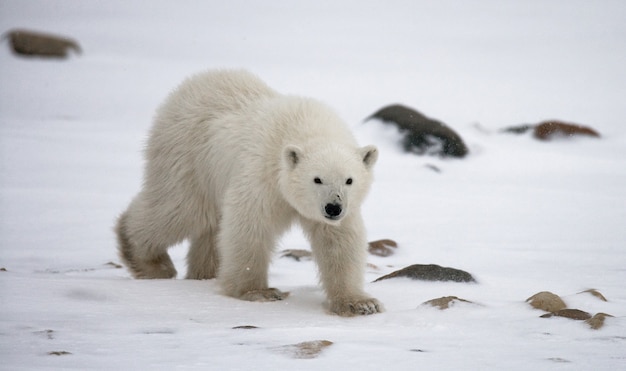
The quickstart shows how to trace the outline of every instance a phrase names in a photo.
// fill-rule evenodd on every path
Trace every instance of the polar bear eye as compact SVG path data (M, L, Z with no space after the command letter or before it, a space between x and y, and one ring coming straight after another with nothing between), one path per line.
M353 183L353 179L352 178L348 178L346 181L347 186L348 185L351 185Z
M322 180L318 177L315 177L314 179L314 183L317 184L322 184Z

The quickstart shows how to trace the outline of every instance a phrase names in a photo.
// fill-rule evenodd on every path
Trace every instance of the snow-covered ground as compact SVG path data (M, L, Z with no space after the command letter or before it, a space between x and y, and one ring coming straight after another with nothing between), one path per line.
M616 370L626 366L626 39L626 3L622 1L266 1L16 1L0 1L0 33L17 26L73 36L80 42L85 54L62 61L15 58L4 41L0 50L0 269L0 328L0 369L217 369L363 369L495 369L575 369ZM343 318L326 313L314 263L276 257L271 269L270 284L292 293L284 302L250 304L220 295L214 281L163 280L139 281L109 263L118 263L112 225L141 186L142 149L156 106L185 76L213 67L245 67L280 91L319 98L337 109L363 144L375 143L381 150L374 186L363 208L369 239L392 238L400 244L395 255L386 258L370 256L365 289L386 304L386 313L367 317ZM472 154L460 161L402 154L396 147L396 133L364 118L386 104L404 103L451 125L467 142ZM497 132L501 127L556 118L591 125L603 135L601 139L580 138L547 143ZM524 300L544 289L562 296L570 308L613 314L602 329L592 330L584 322L561 318L542 319ZM433 263L468 270L479 284L437 283L395 279L370 284L376 277L414 263ZM334 342L315 359L296 359L282 346L314 340ZM427 300L452 294L479 304L459 305L444 311L419 305ZM283 240L279 249L309 247L296 227ZM183 276L185 245L170 250ZM609 302L579 292L591 288L599 290ZM232 329L244 325L255 325L258 329Z

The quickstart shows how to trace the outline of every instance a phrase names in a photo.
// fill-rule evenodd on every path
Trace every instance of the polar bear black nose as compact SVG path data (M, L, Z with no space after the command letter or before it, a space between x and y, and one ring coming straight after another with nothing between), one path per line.
M339 216L342 212L342 206L339 204L334 203L330 203L325 206L325 211L329 218L330 217L335 217Z

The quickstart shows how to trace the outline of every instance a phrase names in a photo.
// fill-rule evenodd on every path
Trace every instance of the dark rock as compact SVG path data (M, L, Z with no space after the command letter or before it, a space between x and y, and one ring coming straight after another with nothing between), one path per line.
M467 272L453 268L443 267L433 264L427 265L415 264L376 279L374 282L376 282L387 279L399 277L406 277L417 280L434 281L474 282L476 282L472 275Z
M533 134L535 138L542 140L549 140L556 137L569 137L582 135L585 136L600 137L600 134L591 128L580 125L554 120L550 120L538 124L534 129Z
M8 32L3 35L3 39L8 38L13 52L20 55L27 56L49 57L58 58L66 58L71 50L78 54L81 54L81 49L77 42L71 39L59 36L43 33L26 30L15 29Z
M404 136L403 145L405 151L420 154L434 154L446 157L463 157L468 153L468 149L459 135L450 128L441 122L427 117L414 109L401 105L391 105L381 109L366 119L365 121L376 118L381 120L386 123L394 123L399 129Z
M394 249L397 248L397 244L395 241L388 239L383 239L381 240L373 241L369 242L368 250L370 254L385 257L392 255L394 253Z
M236 326L231 329L258 329L258 327L257 326L249 325L244 325L240 326Z
M539 317L544 318L549 318L554 316L570 318L576 320L588 320L593 317L588 313L581 310L575 309L563 309L554 312L545 314Z

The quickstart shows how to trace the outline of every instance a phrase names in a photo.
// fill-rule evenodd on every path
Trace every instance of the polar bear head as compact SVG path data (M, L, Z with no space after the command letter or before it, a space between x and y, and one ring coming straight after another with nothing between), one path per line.
M378 157L378 152L375 146L370 145L360 148L347 147L331 143L327 144L301 147L294 145L288 145L283 149L280 176L280 188L284 198L293 207L305 218L330 224L337 224L355 208L359 208L370 187L372 180L372 168Z

